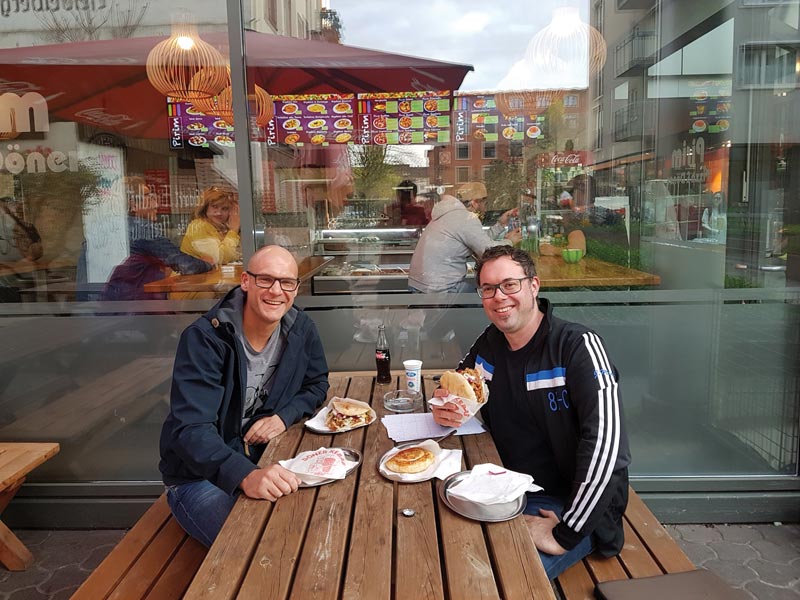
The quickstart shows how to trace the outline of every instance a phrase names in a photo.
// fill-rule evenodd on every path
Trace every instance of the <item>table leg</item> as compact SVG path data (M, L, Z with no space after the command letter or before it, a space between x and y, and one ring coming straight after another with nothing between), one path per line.
M2 521L0 521L0 561L9 571L22 571L28 568L33 562L33 557L30 552ZM4 510L24 482L24 478L21 478L0 494L0 514Z

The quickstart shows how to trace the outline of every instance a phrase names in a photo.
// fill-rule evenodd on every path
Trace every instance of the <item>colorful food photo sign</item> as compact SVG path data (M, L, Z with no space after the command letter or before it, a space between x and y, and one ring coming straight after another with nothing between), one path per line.
M170 148L174 149L185 148L186 146L208 148L212 143L224 147L233 147L234 143L233 126L218 117L211 115L206 115L198 110L190 103L182 101L175 101L168 97L167 102Z
M711 134L724 133L730 129L732 112L731 91L731 80L727 79L720 80L688 81L688 86L690 97L690 107L689 111L690 123L690 132L696 134L707 133Z
M480 141L494 142L503 139L511 141L520 141L533 140L543 136L545 116L541 115L530 115L506 117L497 109L494 96L490 94L457 94L453 101L455 105L453 114L455 142Z
M427 144L446 143L450 141L451 116L451 102L450 93L446 91L421 91L415 92L363 94L358 95L358 143L379 145L394 144Z
M308 144L322 146L334 144L350 144L354 142L356 121L355 102L355 94L316 94L310 95L274 96L275 116L266 128L267 140L269 144L282 143L298 146Z

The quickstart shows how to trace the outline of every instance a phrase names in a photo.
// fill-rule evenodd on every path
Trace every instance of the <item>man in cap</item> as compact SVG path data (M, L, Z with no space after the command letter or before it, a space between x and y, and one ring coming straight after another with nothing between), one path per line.
M458 188L457 197L445 194L432 210L431 221L425 228L418 242L411 261L409 273L409 286L412 291L427 293L472 291L472 287L465 281L467 270L467 261L476 256L480 256L487 247L502 244L512 244L521 241L521 233L519 229L508 231L502 239L494 240L507 226L510 217L516 214L517 208L506 211L490 229L488 234L484 231L478 214L484 212L488 195L485 185L481 182L469 182Z

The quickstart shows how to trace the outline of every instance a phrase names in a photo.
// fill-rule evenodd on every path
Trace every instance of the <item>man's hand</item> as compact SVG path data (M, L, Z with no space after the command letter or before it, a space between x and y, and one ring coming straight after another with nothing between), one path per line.
M507 226L510 216L518 216L519 212L519 208L512 208L502 214L498 219L498 223L503 226Z
M505 239L510 241L514 244L518 244L522 239L522 234L521 229L518 228L507 232L504 236Z
M259 419L252 425L243 439L247 444L264 444L286 430L286 426L282 420L277 414Z
M242 480L240 487L245 495L251 498L274 501L297 490L301 482L296 475L278 464L272 464L267 467L254 470Z
M560 521L555 512L544 509L539 509L540 516L524 515L526 524L532 539L537 549L542 552L553 555L561 555L567 552L554 538L552 532L555 527Z
M431 406L434 421L441 426L457 428L462 424L463 415L458 411L458 407L450 401L441 406ZM443 388L440 388L434 391L434 397L448 397L449 391Z

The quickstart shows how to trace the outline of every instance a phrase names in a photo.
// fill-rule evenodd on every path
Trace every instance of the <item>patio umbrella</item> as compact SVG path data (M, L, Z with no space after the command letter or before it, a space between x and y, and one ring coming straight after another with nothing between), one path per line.
M17 48L0 50L0 93L36 91L46 98L51 119L77 121L132 137L167 138L166 99L150 85L146 77L145 64L148 53L164 37L142 37ZM457 89L472 66L413 57L319 41L299 39L248 31L245 36L248 87L258 84L272 94L350 93ZM218 48L228 44L224 33L203 33L202 38Z

